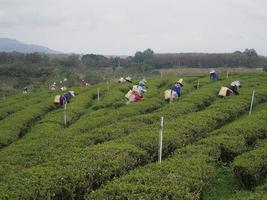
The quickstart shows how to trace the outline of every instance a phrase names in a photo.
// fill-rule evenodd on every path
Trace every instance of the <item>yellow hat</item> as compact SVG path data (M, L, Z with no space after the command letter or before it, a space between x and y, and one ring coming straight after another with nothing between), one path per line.
M175 82L178 83L182 86L183 86L183 79L179 79L179 80Z

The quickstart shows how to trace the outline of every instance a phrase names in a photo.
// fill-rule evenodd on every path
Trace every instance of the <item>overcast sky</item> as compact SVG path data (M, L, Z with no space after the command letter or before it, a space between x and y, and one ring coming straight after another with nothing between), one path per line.
M43 45L64 52L87 53L96 53L110 55L133 55L136 51L150 48L159 53L165 52L231 52L248 48L255 48L259 54L267 55L267 0L262 0L0 0L0 37L14 38L25 43Z

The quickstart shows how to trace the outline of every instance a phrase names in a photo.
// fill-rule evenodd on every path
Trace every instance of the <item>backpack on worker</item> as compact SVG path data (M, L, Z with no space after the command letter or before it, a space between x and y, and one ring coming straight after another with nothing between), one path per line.
M225 97L226 96L230 96L234 95L234 92L230 89L227 87L222 86L218 94L218 96Z
M129 90L125 96L128 100L129 99L132 93L132 90Z
M171 89L167 89L169 90L165 90L164 93L164 97L167 102L171 97L172 95L172 93Z
M56 95L54 99L54 103L56 104L60 104L60 95Z
M164 95L165 101L170 102L174 101L173 100L178 98L178 96L176 92L170 89L164 91Z

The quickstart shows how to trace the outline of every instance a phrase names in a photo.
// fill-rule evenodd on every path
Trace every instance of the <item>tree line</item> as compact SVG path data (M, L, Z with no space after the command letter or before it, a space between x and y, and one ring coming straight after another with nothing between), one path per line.
M267 63L267 58L257 54L256 50L252 49L246 49L244 52L238 51L231 53L184 53L162 54L154 53L152 49L148 49L143 52L139 51L135 53L135 55L124 58L91 54L87 54L82 56L73 54L69 55L65 54L57 55L50 55L38 53L32 53L26 54L14 52L10 53L0 52L0 65L7 64L11 65L14 64L32 64L38 66L51 66L72 67L74 68L83 66L89 68L99 68L106 67L110 68L125 67L125 68L138 67L141 65L149 66L153 68L189 67L213 67L211 68L220 67L248 67L252 68L257 67L266 67Z
M145 70L166 68L179 67L198 67L196 68L208 67L212 68L221 67L227 67L231 68L238 67L242 67L255 68L260 67L267 68L267 58L263 56L258 55L255 49L246 49L242 52L240 51L236 51L232 53L184 53L162 54L158 54L153 52L155 51L148 49L142 52L140 51L136 52L134 56L130 56L125 58L113 57L109 58L101 55L89 54L83 56L81 61L84 66L89 67L107 67L118 68L116 67L133 68L143 71Z
M247 49L242 52L238 51L231 53L184 53L162 54L154 53L153 49L147 49L143 51L137 51L134 56L130 56L122 58L114 56L107 56L92 54L81 55L73 54L58 54L28 53L29 54L14 52L10 53L0 52L0 84L8 82L12 82L13 88L20 88L23 86L31 84L33 81L39 83L33 85L42 85L57 79L61 79L62 76L67 77L71 84L79 84L79 79L87 79L94 83L117 76L128 74L148 75L157 72L157 69L180 67L203 67L207 68L226 67L230 68L239 67L247 67L251 68L262 67L267 71L267 58L259 55L254 49Z

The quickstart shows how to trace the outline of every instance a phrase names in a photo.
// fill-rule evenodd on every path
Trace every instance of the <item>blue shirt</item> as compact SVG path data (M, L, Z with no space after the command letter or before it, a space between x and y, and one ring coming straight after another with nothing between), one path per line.
M72 97L71 93L69 92L64 94L60 97L60 98L63 103L63 104L68 103L69 103L69 102Z
M182 92L182 89L180 85L181 84L174 84L176 85L172 86L171 90L177 93L177 94L179 98Z
M217 74L218 73L213 72L215 73L210 73L210 79L213 81L217 81L217 77L218 79Z

